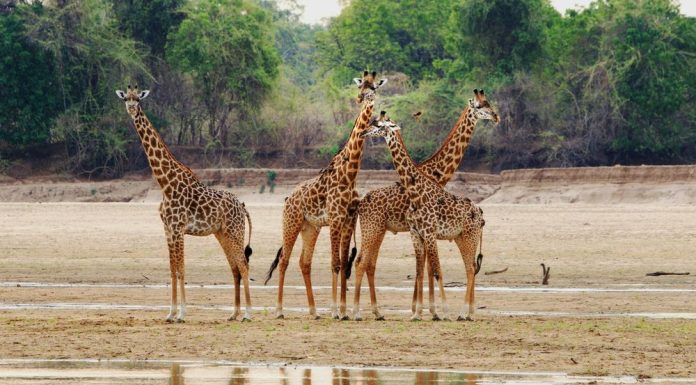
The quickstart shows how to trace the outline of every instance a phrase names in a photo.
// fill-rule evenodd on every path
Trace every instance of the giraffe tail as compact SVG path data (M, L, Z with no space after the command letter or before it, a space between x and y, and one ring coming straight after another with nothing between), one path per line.
M481 228L480 236L479 249L479 253L476 260L475 265L475 274L476 276L479 272L482 266L482 261L483 257L482 250L482 242L483 232Z
M250 247L252 231L252 223L248 211L244 206L244 210L247 221L249 225L249 239L248 243L245 248L244 253L247 263L248 265L250 258L250 257L253 251L251 247Z
M279 263L281 255L282 255L283 248L281 246L278 251L276 256L269 269L266 275L266 278L264 284L265 286L272 277L273 272L277 267Z
M351 250L350 258L347 262L346 271L346 279L349 279L351 275L352 271L352 267L355 259L357 255L357 241L355 231L353 233L353 241L354 245Z

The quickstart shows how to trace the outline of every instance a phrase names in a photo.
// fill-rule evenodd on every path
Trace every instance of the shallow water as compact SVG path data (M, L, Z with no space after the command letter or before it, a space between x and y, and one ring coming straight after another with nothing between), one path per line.
M549 287L499 287L477 286L475 291L494 292L506 292L548 294L600 293L696 293L696 289L682 288L658 287L651 285L614 285L610 287L581 287L577 288ZM107 283L57 283L35 282L21 282L11 281L9 282L0 282L0 287L36 288L135 288L160 289L170 287L165 284L129 284ZM234 285L223 284L219 285L187 284L186 289L233 289ZM377 291L394 292L413 292L413 287L377 286ZM277 290L277 286L251 285L250 290ZM447 287L447 292L466 292L466 287ZM286 285L284 289L305 291L305 287L297 285ZM313 286L313 290L330 290L331 286ZM363 291L367 291L367 286L363 284Z
M49 384L53 385L79 383L84 384L123 384L220 385L351 385L406 384L410 385L493 384L580 384L588 383L621 384L637 383L638 379L630 376L619 377L570 376L563 373L545 372L446 371L386 368L362 368L314 366L274 365L259 364L253 365L227 362L183 361L176 362L156 361L41 360L2 360L0 364L0 384ZM688 382L696 379L678 378L663 379L648 379L647 382Z
M531 310L516 310L480 309L476 313L484 314L527 317L532 316L554 318L564 317L569 318L635 318L658 319L696 319L696 313L692 312L617 312L613 313L603 312L592 313L588 312L537 311ZM160 311L165 311L169 309L169 305L135 305L104 303L0 303L0 310L88 310L97 311L101 310ZM219 305L188 305L188 309L196 309L231 312L235 309L231 306ZM383 313L395 315L397 317L411 314L410 310L395 310L383 309ZM307 313L308 309L304 307L284 307L285 312L300 313ZM252 307L252 312L272 312L276 308L266 307ZM329 308L317 308L318 314L327 316L330 312Z

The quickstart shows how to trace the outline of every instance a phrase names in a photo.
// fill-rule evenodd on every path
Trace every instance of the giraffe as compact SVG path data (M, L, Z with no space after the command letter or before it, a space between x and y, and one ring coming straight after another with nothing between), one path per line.
M465 266L467 277L466 301L469 310L463 309L458 318L460 320L470 320L474 312L475 259L476 253L482 242L482 231L485 223L482 216L482 211L467 198L460 197L446 191L437 181L421 171L415 164L407 152L400 133L400 127L382 113L379 120L375 120L363 136L370 137L384 137L391 153L393 162L400 179L401 185L409 201L409 209L405 212L416 255L416 277L411 320L421 320L423 287L423 267L427 260L430 272L439 283L444 318L447 319L447 305L437 249L437 239L454 240L458 247ZM434 319L439 319L431 302L431 311ZM359 319L359 310L355 317Z
M368 192L360 201L357 208L361 231L361 246L356 263L354 306L354 316L359 313L360 292L363 274L367 273L372 309L377 320L384 320L377 303L374 279L379 250L387 230L395 233L409 231L406 215L409 204L408 197L399 185L393 185ZM456 171L474 132L475 125L479 119L499 122L499 118L486 98L483 90L473 89L474 98L470 99L442 145L432 156L417 166L424 174L432 178L442 186L446 185ZM433 281L429 275L429 292L431 304L434 301Z
M332 302L331 306L332 318L347 318L345 314L346 270L348 249L351 235L357 218L357 210L358 195L355 189L355 182L360 166L364 139L361 134L368 126L372 116L375 98L375 91L386 83L386 79L376 80L376 72L364 71L362 79L358 78L354 79L360 91L356 101L361 104L361 111L355 122L347 143L332 159L328 167L322 170L319 175L298 185L285 202L283 214L283 245L278 251L266 277L266 284L270 279L275 268L279 267L278 294L276 313L276 318L283 319L283 291L285 275L294 244L299 234L302 238L302 250L299 261L305 285L310 315L318 319L311 283L311 263L315 245L321 228L328 225L330 229L332 284ZM341 288L340 310L337 304L337 284L340 272Z
M133 121L154 176L162 190L163 198L159 208L160 216L163 223L169 251L171 279L171 306L166 322L185 322L186 308L184 257L184 235L205 236L214 234L224 251L233 274L235 286L235 310L229 320L235 320L240 312L240 279L244 283L246 306L243 320L250 320L251 301L249 289L248 264L252 251L248 243L244 248L245 217L249 224L249 244L251 240L252 227L249 212L233 193L212 189L202 184L191 170L176 159L170 151L141 108L140 102L148 96L149 90L139 92L137 86L132 88L129 84L127 92L116 90L117 97L125 101L127 111ZM181 296L179 311L175 318L177 302L177 282L180 288Z

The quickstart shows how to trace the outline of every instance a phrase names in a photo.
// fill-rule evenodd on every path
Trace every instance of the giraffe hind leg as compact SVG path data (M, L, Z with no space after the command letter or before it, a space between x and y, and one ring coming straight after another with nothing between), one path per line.
M240 281L244 281L246 307L243 321L251 319L250 313L251 305L248 283L248 266L244 249L243 240L243 229L242 227L241 237L236 237L232 234L230 229L226 229L224 232L216 233L216 237L221 245L224 251L230 267L235 285L235 310L229 320L235 320L240 313L241 303L240 298L241 292Z

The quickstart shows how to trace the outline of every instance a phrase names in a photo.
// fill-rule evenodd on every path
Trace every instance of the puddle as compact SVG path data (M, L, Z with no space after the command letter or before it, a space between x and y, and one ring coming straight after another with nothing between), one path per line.
M538 317L561 318L634 318L657 319L696 319L696 313L690 312L623 312L615 313L599 312L595 313L587 312L569 312L547 311L520 310L480 309L476 312L480 314L527 317L534 316ZM165 311L169 309L169 305L135 305L100 303L0 303L0 310L90 310L95 311L114 310L137 311ZM218 311L231 313L235 309L231 306L225 305L194 305L188 304L187 308L194 309ZM271 314L276 310L272 307L252 307L252 316L263 319L263 312ZM383 309L383 313L401 316L411 314L410 310ZM284 307L284 311L289 312L306 314L309 310L305 307ZM317 308L317 312L328 317L330 308Z
M616 287L562 288L548 287L497 287L477 286L475 291L490 292L506 292L550 294L600 293L696 293L696 289L680 288L648 287L648 285L630 285L633 287L625 287L628 285L616 285ZM54 283L32 282L0 282L0 287L35 288L118 288L127 289L132 288L161 289L170 287L165 284L135 284L99 283L94 284L86 283ZM186 289L233 289L234 285L228 284L212 285L196 284L187 284ZM377 291L390 292L405 292L412 293L413 287L376 286ZM251 290L277 290L277 286L250 285ZM284 289L305 291L305 287L300 285L286 285ZM466 287L448 287L447 292L466 292ZM331 286L313 286L313 290L330 290ZM368 290L364 284L363 291Z
M410 385L497 384L584 384L595 383L606 384L659 383L691 382L696 380L688 378L639 379L630 376L614 377L574 376L558 372L529 372L433 370L383 368L369 368L254 364L250 365L231 362L183 361L173 362L167 361L31 360L0 360L0 384L49 384L53 385L78 383L83 384L127 384L212 385L216 384L227 385L335 385L377 385L406 384Z

